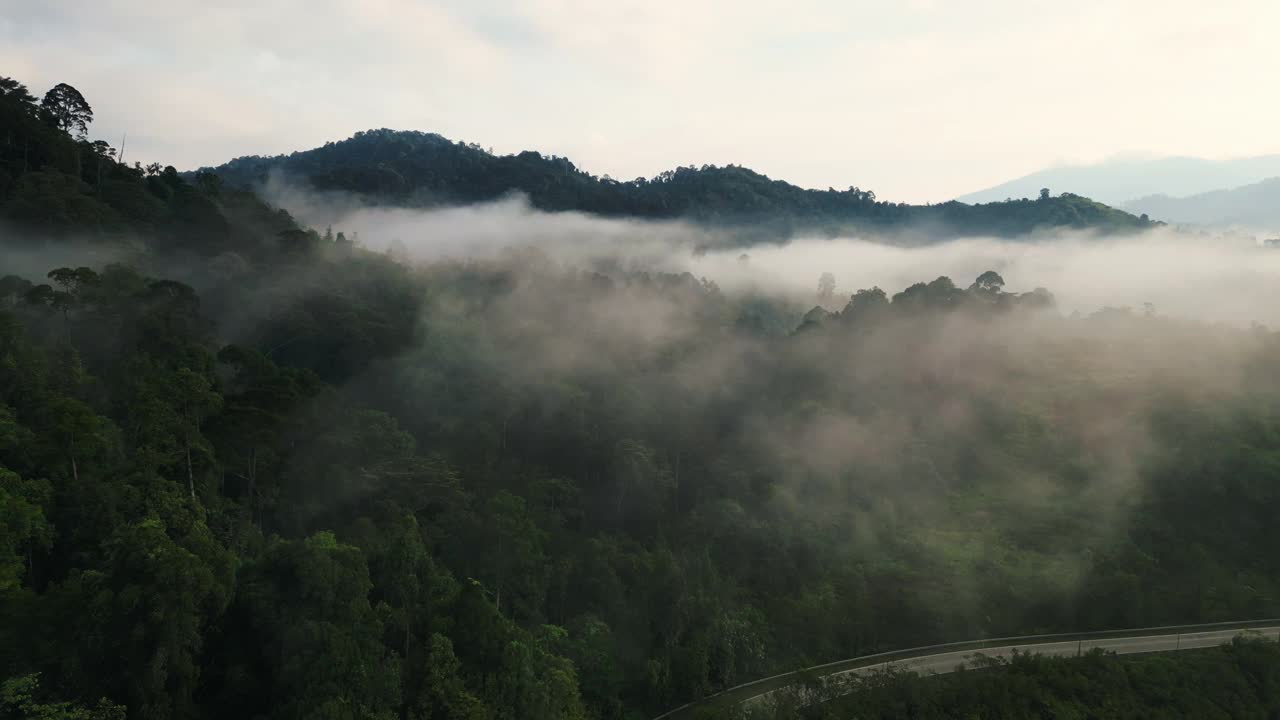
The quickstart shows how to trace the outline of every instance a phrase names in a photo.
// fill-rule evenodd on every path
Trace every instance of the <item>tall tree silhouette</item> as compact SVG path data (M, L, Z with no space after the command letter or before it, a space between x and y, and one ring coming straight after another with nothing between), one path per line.
M52 123L61 130L83 137L87 135L87 125L93 121L93 111L81 93L73 87L61 82L47 92L41 102L41 108Z

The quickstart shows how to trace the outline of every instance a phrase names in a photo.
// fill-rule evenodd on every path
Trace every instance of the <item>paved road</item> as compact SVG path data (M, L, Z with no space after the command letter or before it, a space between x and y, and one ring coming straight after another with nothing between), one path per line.
M893 659L877 662L878 656L855 658L810 669L806 674L809 678L834 679L852 674L865 674L889 668L901 669L923 674L941 674L954 672L959 665L978 656L1008 658L1015 650L1051 656L1072 656L1095 649L1121 654L1177 651L1211 647L1228 643L1235 637L1243 635L1280 640L1280 621L1268 620L1259 622L1221 624L1229 627L1193 626L1099 633L1091 637L1075 636L1065 640L1060 636L1010 638L1008 643L989 647L976 647L979 643L963 643L964 649L944 650L945 646L892 653ZM740 703L753 704L765 701L773 692L789 686L797 681L790 673L736 687L696 703L692 703L660 716L655 720L684 720L705 707L720 707Z
M826 677L835 677L854 673L865 674L891 667L926 674L943 674L955 671L957 666L977 656L1009 658L1015 650L1049 656L1073 656L1096 648L1117 654L1129 654L1183 650L1211 647L1228 643L1235 637L1243 634L1280 640L1280 626L1244 630L1238 629L1220 630L1173 635L1156 635L1089 640L1034 643L941 653L884 663L832 673Z

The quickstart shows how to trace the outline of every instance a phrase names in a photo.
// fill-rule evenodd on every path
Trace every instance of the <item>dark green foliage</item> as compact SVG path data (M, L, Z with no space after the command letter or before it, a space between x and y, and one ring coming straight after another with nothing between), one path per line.
M21 105L29 107L35 105L36 99L24 84L11 78L0 76L0 97L15 101Z
M860 289L839 312L815 312L769 295L737 296L688 274L559 265L534 253L410 268L337 235L304 229L231 183L115 164L107 150L48 127L12 84L0 83L0 112L14 141L0 144L4 217L70 258L0 276L0 659L3 712L40 716L162 718L643 718L707 693L773 672L884 649L992 635L1231 619L1280 613L1277 510L1280 506L1280 343L1273 332L1210 328L1115 309L1090 318L1062 318L1047 290L1011 293L994 272L966 287L943 277L893 293ZM546 207L574 207L578 191L603 204L621 190L542 157L484 160L564 174ZM698 178L759 177L727 169L679 173L646 186L690 188L648 214L704 212L716 191ZM360 180L397 192L415 177L389 167ZM832 193L832 204L894 214L864 193ZM443 140L405 138L406 158Z
M41 694L38 673L5 680L0 687L0 718L7 720L124 720L126 713L125 707L114 704L103 698L91 706L81 706L66 702L45 702L36 696Z
M104 229L118 226L118 219L111 208L91 196L89 185L75 176L54 171L28 173L15 182L10 190L4 208L6 217L23 226L46 228L55 232L67 232L82 228Z
M78 137L84 137L93 118L93 112L88 103L78 90L68 84L60 83L48 91L42 99L40 109L42 113L55 128Z
M320 533L304 540L271 542L258 560L242 569L235 617L243 617L226 641L236 659L227 666L228 676L251 676L260 693L234 693L223 701L246 717L259 713L275 718L326 718L395 718L400 694L398 667L390 650L381 642L378 616L368 599L371 587L365 560L358 548L338 543L331 533Z
M188 183L172 167L125 165L117 161L117 152L103 141L90 142L84 136L93 113L76 90L62 84L49 91L41 105L35 105L19 83L0 77L0 219L19 229L27 244L67 237L132 248L141 237L154 248L169 254L187 253L206 258L223 253L259 254L277 252L281 233L301 232L287 213L272 209L247 192L224 189L213 175Z
M972 206L954 201L934 206L915 206L878 201L874 193L854 187L844 190L806 190L738 166L681 167L649 179L618 181L584 172L567 159L530 151L504 156L493 155L476 145L452 141L435 134L381 130L359 132L350 139L286 156L240 158L206 171L246 188L264 182L273 171L304 182L318 190L351 192L382 203L423 207L491 201L513 192L525 193L534 207L549 211L575 210L609 216L688 219L715 226L729 226L748 233L746 238L778 239L798 231L835 233L871 230L929 237L945 233L1017 236L1045 228L1087 228L1105 232L1125 232L1152 226L1149 222L1071 193L1035 201L1023 200Z

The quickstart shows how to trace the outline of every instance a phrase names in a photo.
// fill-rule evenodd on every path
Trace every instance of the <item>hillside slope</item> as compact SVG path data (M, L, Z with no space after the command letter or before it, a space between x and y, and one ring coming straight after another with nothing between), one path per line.
M1222 189L1184 197L1173 197L1162 194L1143 197L1126 204L1126 209L1138 213L1147 213L1152 217L1175 223L1211 226L1243 226L1272 231L1280 226L1280 177L1274 177L1253 184L1227 189Z
M529 251L404 265L335 231L315 234L213 175L121 166L107 147L68 132L15 81L0 79L0 479L0 692L0 715L146 720L245 718L470 718L474 720L639 720L738 683L828 659L967 638L1280 615L1280 385L1280 336L1261 327L1204 326L1117 307L1086 316L1057 313L1050 291L1008 292L996 271L959 285L947 278L823 299L835 313L765 287L744 292L655 265Z
M78 137L55 127L22 85L5 77L0 80L0 196L0 216L6 235L29 242L71 238L97 246L146 244L169 252L186 252L212 256L226 251L246 255L276 251L296 243L305 234L288 213L266 205L254 193L222 186L213 175L184 178L171 166L117 163L118 152L103 141L90 141L83 132Z
M653 177L622 181L592 175L565 158L527 151L512 155L493 155L477 145L451 141L437 134L384 130L362 132L344 141L285 156L239 158L219 167L205 169L240 187L255 187L275 171L321 190L351 192L375 202L418 207L464 204L493 200L511 192L524 192L534 207L548 211L581 211L600 215L689 220L718 226L751 227L784 236L798 231L828 233L867 230L921 235L925 238L950 234L1016 236L1047 228L1073 228L1115 233L1142 229L1150 224L1137 217L1071 193L1038 200L1021 200L973 206L955 202L925 207L879 201L874 193L853 187L841 191L804 189L739 166L682 167Z

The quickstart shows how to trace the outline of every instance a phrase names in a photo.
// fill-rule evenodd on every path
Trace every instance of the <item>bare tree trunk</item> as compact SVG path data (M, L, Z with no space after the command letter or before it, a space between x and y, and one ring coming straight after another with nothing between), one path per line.
M257 500L256 463L256 447L250 449L249 466L249 494L251 517L251 522L258 526L257 516L259 509Z
M680 487L680 473L682 454L678 448L675 453L675 457L673 477L674 493L674 499L673 503L677 510L682 509L682 495Z
M186 463L190 495L192 500L195 500L194 483L190 443L188 442L185 447Z
M617 493L615 499L615 522L618 527L621 527L623 515L623 508L628 485L627 481L623 479L619 479Z
M503 568L499 568L495 580L495 605L500 615L501 613L501 600L502 586L505 574ZM503 536L500 531L497 535L497 556L500 560L506 557L505 552Z
M79 484L78 469L75 457L75 449L74 434L70 440L68 453L74 481Z

